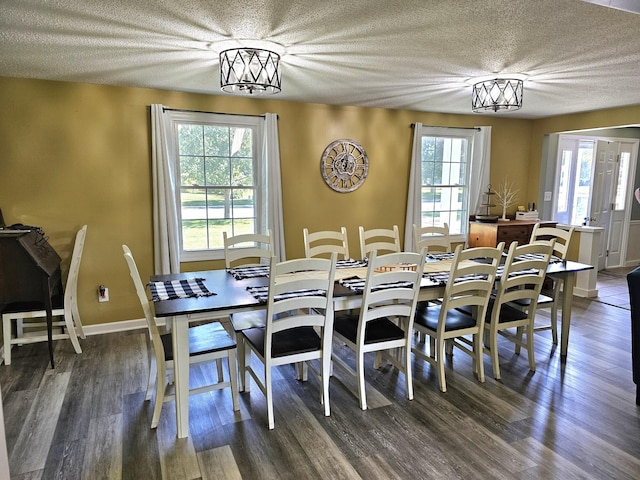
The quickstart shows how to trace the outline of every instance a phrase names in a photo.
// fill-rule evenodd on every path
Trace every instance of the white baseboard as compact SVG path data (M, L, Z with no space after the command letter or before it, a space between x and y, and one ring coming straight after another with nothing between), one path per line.
M83 326L83 329L86 336L90 336L97 335L120 332L138 329L147 329L146 319L138 319L114 322L95 325L91 325ZM0 346L0 365L4 364L4 346ZM157 322L159 326L163 326L166 324L162 321Z
M598 296L598 290L596 289L586 289L575 286L573 292L574 296L582 297L583 298L594 298Z
M133 320L129 320L84 326L83 328L85 335L89 336L120 332L138 329L147 329L146 319L135 319ZM159 326L163 326L164 323L157 322Z

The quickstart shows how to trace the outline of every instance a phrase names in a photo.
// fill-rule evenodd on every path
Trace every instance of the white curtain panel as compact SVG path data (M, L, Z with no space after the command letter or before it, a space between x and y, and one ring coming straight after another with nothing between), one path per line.
M178 226L178 218L176 202L175 181L175 161L168 136L169 128L163 106L159 104L152 104L151 109L152 139L152 166L153 200L154 250L154 266L156 274L180 273Z
M476 127L474 135L470 175L469 198L469 215L476 215L479 205L483 202L482 197L488 186L490 181L491 138L491 126Z
M284 236L283 217L280 159L279 140L277 118L277 114L267 113L265 117L264 140L263 144L264 152L263 152L267 167L267 212L268 226L272 231L274 238L274 252L278 261L282 261L286 259Z
M420 218L421 212L421 146L422 124L417 122L414 126L414 132L411 161L406 214L404 249L406 251L413 251L413 224L416 223L416 218Z

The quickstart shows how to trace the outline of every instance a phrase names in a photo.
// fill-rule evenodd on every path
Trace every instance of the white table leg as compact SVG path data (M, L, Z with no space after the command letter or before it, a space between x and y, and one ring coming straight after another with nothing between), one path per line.
M176 416L177 438L187 438L189 434L189 355L188 328L188 319L183 317L172 317L172 337L174 360L174 371Z
M573 291L575 282L576 274L575 272L566 272L564 278L562 307L561 320L561 350L560 354L561 358L561 362L566 362L569 336L571 315Z

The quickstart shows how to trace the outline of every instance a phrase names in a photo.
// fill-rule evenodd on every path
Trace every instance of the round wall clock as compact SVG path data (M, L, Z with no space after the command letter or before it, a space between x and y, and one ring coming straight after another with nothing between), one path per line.
M329 187L338 192L345 193L353 191L362 185L368 173L368 159L363 147L356 142L348 139L340 139L329 144L326 148L321 159L320 169L324 180Z

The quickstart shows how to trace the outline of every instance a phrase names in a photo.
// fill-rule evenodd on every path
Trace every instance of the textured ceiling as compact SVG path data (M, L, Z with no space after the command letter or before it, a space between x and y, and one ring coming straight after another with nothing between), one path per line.
M219 88L218 52L234 46L268 47L282 55L282 91L275 98L297 101L470 114L471 85L478 77L525 75L523 109L494 115L534 118L627 105L640 104L640 15L621 9L640 11L638 1L522 0L234 0L0 0L0 75L7 76L154 88L225 95Z

